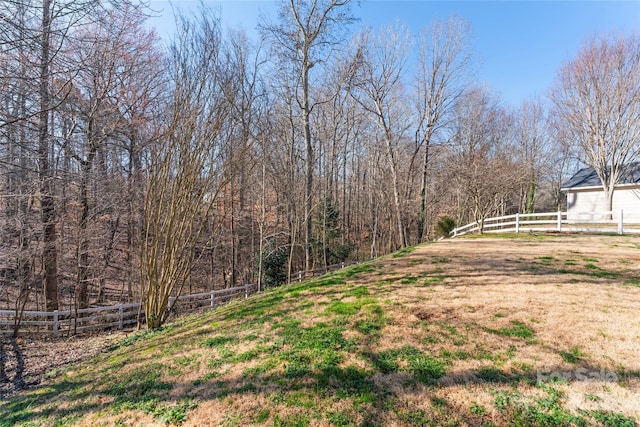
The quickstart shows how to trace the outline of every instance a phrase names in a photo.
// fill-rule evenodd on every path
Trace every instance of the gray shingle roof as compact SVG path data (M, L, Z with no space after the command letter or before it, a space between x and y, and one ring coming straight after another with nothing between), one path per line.
M584 168L581 169L567 181L562 185L562 189L565 190L575 188L594 187L598 187L602 185L601 181L593 168ZM630 163L627 171L622 178L620 184L640 184L640 162Z

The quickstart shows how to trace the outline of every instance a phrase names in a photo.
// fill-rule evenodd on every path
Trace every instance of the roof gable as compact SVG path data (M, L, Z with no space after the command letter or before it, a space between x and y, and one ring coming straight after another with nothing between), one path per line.
M581 169L562 185L562 190L567 190L575 188L601 187L602 183L595 171L595 169L589 167ZM635 162L630 164L626 171L623 175L621 181L617 184L640 184L640 162Z

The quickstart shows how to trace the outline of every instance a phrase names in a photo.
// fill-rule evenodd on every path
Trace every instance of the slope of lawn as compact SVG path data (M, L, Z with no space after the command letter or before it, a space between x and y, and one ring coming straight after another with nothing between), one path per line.
M213 311L181 318L157 331L143 331L130 335L102 354L49 375L47 383L0 402L0 426L34 425L130 426L149 425L222 426L421 426L462 425L631 426L640 420L640 238L611 236L508 235L448 240L409 249L306 282L281 287Z

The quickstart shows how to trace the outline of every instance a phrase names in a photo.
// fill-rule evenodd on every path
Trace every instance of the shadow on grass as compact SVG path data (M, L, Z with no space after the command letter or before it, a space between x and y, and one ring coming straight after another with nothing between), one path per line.
M17 391L24 389L28 384L24 377L25 363L24 357L20 346L15 338L7 339L0 338L0 398Z
M618 382L640 377L640 373L608 373L604 368L584 362L568 368L564 365L549 366L537 372L509 372L493 367L484 367L473 370L447 372L447 364L414 348L406 346L395 350L361 352L362 357L370 362L370 368L342 364L338 360L306 365L306 369L292 370L282 369L283 364L292 364L293 360L274 365L270 370L253 375L239 374L233 377L202 379L196 382L166 382L161 379L162 365L151 363L135 369L106 384L64 378L0 403L0 425L6 426L32 422L49 424L79 418L90 412L102 412L116 415L126 410L138 410L175 424L188 417L188 411L196 406L199 400L249 397L253 402L259 393L272 403L255 410L256 414L242 414L242 423L252 423L260 411L276 408L291 408L296 414L319 413L328 420L341 418L345 423L333 425L382 425L391 421L409 425L437 425L448 420L454 420L471 425L480 425L491 420L482 410L456 406L441 397L450 386L487 384L496 389L514 390L515 385L522 383L543 388L554 384L597 380ZM420 394L431 401L430 407L412 407L406 400L406 394ZM499 418L508 423L513 415L508 410ZM171 390L183 390L177 404ZM555 405L567 415L556 396ZM174 414L174 418L161 418L166 413ZM332 345L336 338L330 337L327 343ZM524 397L513 403L514 409ZM271 412L273 418L281 415ZM535 409L535 402L528 405ZM321 342L318 347L327 347ZM572 423L550 425L572 425Z

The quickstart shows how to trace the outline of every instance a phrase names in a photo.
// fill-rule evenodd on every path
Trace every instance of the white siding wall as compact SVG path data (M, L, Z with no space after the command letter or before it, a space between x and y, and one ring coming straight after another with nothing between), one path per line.
M590 218L582 215L578 217L576 214L583 212L600 211L607 211L607 203L602 190L591 190L569 190L567 194L567 211L569 214L569 219L605 219L594 217ZM624 210L624 220L636 220L640 221L640 187L635 187L614 190L613 209L615 211Z

